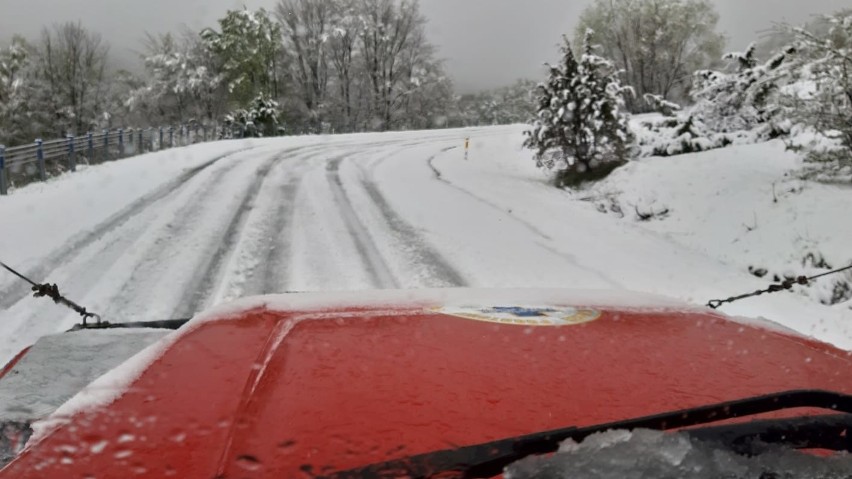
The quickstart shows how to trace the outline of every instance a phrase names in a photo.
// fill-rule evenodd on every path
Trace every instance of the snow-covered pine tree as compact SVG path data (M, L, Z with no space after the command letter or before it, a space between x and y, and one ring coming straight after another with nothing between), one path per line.
M586 35L581 58L577 61L568 39L564 38L561 61L557 66L548 65L550 73L548 81L538 86L537 115L531 131L527 131L526 147L535 150L535 158L539 166L551 170L557 170L556 182L559 187L604 175L626 160L631 139L624 109L624 96L630 89L621 86L612 63L594 54L591 41L593 32L589 30Z

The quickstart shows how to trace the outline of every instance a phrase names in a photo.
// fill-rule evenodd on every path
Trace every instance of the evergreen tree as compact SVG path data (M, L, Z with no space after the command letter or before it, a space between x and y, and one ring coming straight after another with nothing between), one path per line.
M525 146L536 151L535 157L539 166L549 169L557 169L557 184L562 186L571 175L618 164L626 159L631 138L628 130L627 117L623 110L625 93L629 88L621 87L612 63L592 53L591 30L586 35L581 59L577 60L566 37L562 50L563 58L558 66L548 66L551 75L546 83L539 85L538 113L532 130L527 132Z

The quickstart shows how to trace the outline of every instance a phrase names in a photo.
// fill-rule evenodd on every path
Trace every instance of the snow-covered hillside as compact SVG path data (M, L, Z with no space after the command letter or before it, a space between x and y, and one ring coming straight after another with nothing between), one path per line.
M523 126L460 130L272 139L209 144L157 153L94 167L0 198L0 258L41 280L58 283L65 294L113 322L182 317L231 299L270 292L440 287L556 287L656 293L698 304L765 287L773 274L782 274L809 252L818 253L834 267L852 259L843 246L852 236L852 224L843 221L842 205L850 190L788 181L783 174L798 161L777 144L735 147L668 159L650 158L633 163L591 190L572 193L554 189L521 146ZM727 313L769 319L852 350L852 312L847 305L823 306L814 297L785 293L742 301L724 308ZM41 335L69 328L77 318L47 301L29 298L27 287L9 275L1 274L0 287L0 363ZM637 221L634 206L641 212L669 210L668 214L646 222ZM758 280L747 267L768 268L770 277ZM471 136L471 149L466 161L462 145ZM609 211L617 203L625 217Z
M772 281L804 274L809 276L852 264L852 221L846 221L852 186L839 184L829 185L801 180L790 174L803 168L800 156L787 151L781 140L760 144L736 146L700 153L664 158L649 158L633 162L583 194L583 199L592 203L601 211L640 225L645 229L659 233L675 242ZM824 303L847 309L852 307L852 273L826 279L798 292Z

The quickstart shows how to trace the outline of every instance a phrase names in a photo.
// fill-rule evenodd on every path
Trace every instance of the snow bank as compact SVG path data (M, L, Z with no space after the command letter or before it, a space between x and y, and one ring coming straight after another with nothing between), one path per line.
M476 198L482 207L475 212L443 207L443 216L458 217L463 232L445 247L461 251L453 261L479 287L518 286L625 289L673 297L697 305L768 287L773 275L826 270L802 265L809 253L837 268L852 262L848 245L852 235L852 221L846 221L849 188L802 182L785 174L801 165L802 160L779 141L753 145L732 146L707 152L666 158L655 157L633 161L586 191L561 191L549 185L547 176L535 167L531 152L521 149L523 126L505 128L503 138L475 139L468 162L454 149L431 160L442 181L460 194L444 189L447 203L459 204L463 196ZM726 313L738 317L766 319L843 348L852 349L852 312L847 308L820 305L832 283L824 281L808 292L782 293L746 300L721 308ZM399 195L391 196L399 210L425 215L425 207L417 211L400 187ZM512 253L501 257L502 271L495 270L493 261L479 258L491 248ZM389 163L386 167L387 191L391 191L390 179L406 174ZM773 271L762 279L749 273L749 266ZM476 247L463 250L462 235ZM642 222L639 213L650 218Z
M797 180L789 173L802 165L801 157L786 150L782 141L730 147L724 149L669 158L651 158L631 163L583 194L584 198L600 210L659 234L672 241L717 259L743 272L751 272L769 282L789 276L810 275L852 264L852 249L848 246L852 235L852 221L844 221L848 216L848 201L852 189ZM807 294L816 301L831 303L837 278L827 278L809 289L799 290L799 294ZM648 221L639 221L639 214L658 216Z

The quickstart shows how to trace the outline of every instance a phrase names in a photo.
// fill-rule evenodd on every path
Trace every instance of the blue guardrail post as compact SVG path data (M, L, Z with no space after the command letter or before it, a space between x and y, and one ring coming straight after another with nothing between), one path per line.
M169 128L169 147L172 148L174 147L174 128L175 127L171 126Z
M68 169L72 172L76 171L76 159L75 154L74 143L75 137L69 134L66 138L67 145L68 165Z
M7 189L8 188L7 183L5 168L5 146L0 144L0 195L7 195L8 192Z
M137 154L141 154L144 153L144 143L143 130L140 128L138 131L137 140L138 138L137 144L138 142L137 153Z
M88 132L87 134L88 152L88 160L89 164L90 164L94 162L94 141L92 132Z
M164 131L162 127L160 127L159 130L159 137L158 150L162 150L163 147Z
M36 154L39 177L40 181L46 181L47 179L43 147L43 139L38 139L35 141L37 149Z
M104 128L103 133L103 150L104 148L103 157L103 161L108 163L109 159L109 130Z
M124 133L123 129L118 129L118 145L119 153L118 157L120 158L124 157Z

